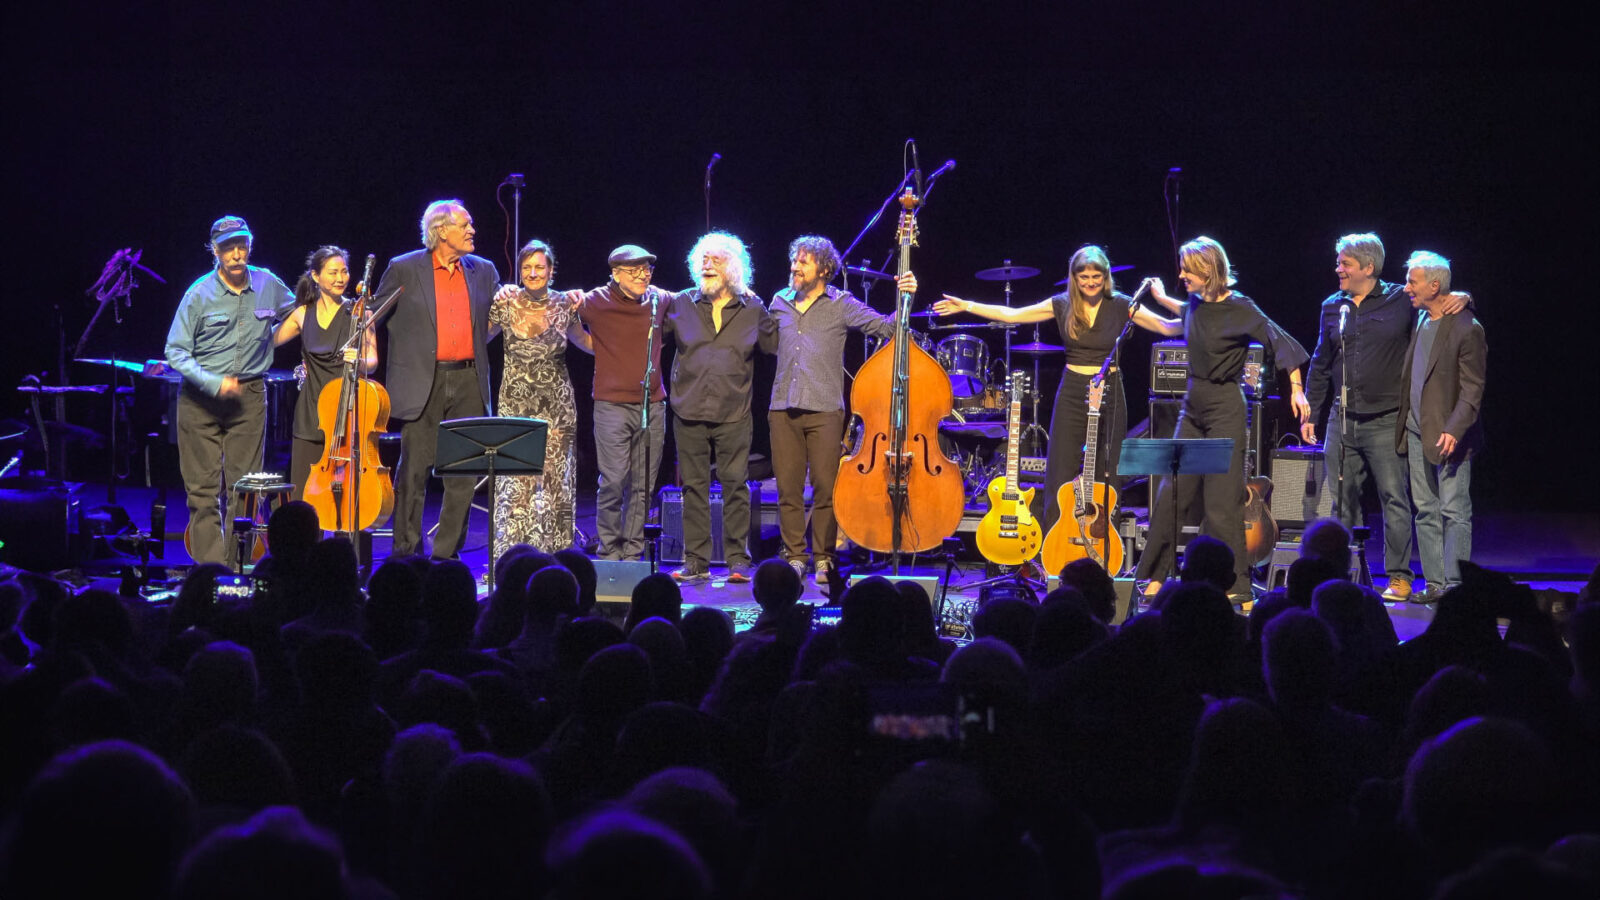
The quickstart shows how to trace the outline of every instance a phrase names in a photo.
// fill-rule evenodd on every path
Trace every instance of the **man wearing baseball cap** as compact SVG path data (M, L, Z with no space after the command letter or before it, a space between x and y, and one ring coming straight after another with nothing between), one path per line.
M166 340L165 355L168 364L184 378L177 405L177 438L181 474L185 483L190 520L189 545L195 563L234 563L237 553L223 531L226 497L233 483L261 466L267 401L264 378L272 362L272 333L279 316L293 307L293 292L271 271L248 264L254 238L244 218L224 215L212 224L208 245L216 267L190 285L179 304Z

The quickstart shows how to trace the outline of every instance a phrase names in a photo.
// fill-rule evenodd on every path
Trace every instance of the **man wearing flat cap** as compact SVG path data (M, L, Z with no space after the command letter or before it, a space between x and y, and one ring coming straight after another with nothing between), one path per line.
M392 258L373 297L380 305L399 292L386 323L389 353L386 383L391 402L391 417L402 421L401 454L396 473L392 557L424 552L422 525L424 502L436 456L441 421L485 415L490 405L487 341L499 330L489 324L489 310L499 277L492 262L471 252L476 248L473 219L459 199L437 200L426 207L420 223L423 248ZM438 559L457 555L465 534L475 484L472 478L454 477L443 479L443 500L431 554Z
M670 296L650 284L657 256L638 246L626 243L608 255L612 276L608 285L575 296L581 319L592 337L595 360L594 387L594 434L599 475L596 503L597 554L603 559L640 559L645 549L643 528L661 459L664 437L665 398L660 369L662 326L670 308ZM650 398L648 410L643 406L646 389ZM649 383L645 385L648 361Z
M279 314L293 306L293 294L270 270L248 265L254 237L242 217L224 216L212 224L208 245L216 266L189 286L176 311L165 345L165 360L184 377L177 404L177 442L190 519L189 546L194 562L234 564L238 551L224 535L225 505L233 484L262 465L267 398L264 378L272 363L272 332Z

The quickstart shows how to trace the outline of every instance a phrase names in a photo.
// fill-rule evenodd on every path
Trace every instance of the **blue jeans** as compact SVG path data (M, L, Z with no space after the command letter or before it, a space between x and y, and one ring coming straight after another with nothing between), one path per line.
M655 401L650 407L648 443L642 437L640 404L624 404L595 400L593 414L595 445L599 476L596 503L596 530L599 541L598 554L603 559L639 559L646 548L643 530L655 485L655 475L661 464L665 430L665 402Z
M1417 540L1424 576L1430 586L1453 586L1460 581L1459 561L1471 559L1471 541L1470 458L1433 465L1427 460L1419 433L1408 429L1407 438L1411 491L1416 513Z
M1339 407L1335 404L1326 425L1325 458L1328 485L1333 489L1335 498L1334 515L1349 528L1361 525L1361 489L1369 474L1375 483L1383 518L1385 572L1390 577L1411 578L1411 504L1407 492L1407 475L1404 461L1394 448L1394 437L1398 410L1368 418L1349 417L1350 441L1344 441L1340 426ZM1344 455L1344 491L1339 490L1339 463L1341 451Z

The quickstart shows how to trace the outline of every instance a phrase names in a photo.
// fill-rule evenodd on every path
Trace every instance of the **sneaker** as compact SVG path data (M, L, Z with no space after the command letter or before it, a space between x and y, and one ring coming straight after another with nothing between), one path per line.
M697 584L709 581L710 577L706 570L690 565L685 566L672 572L671 576L675 582L681 585Z
M741 584L751 583L751 579L750 568L747 564L730 566L728 574L726 578L726 583Z
M1408 600L1413 594L1411 577L1394 576L1390 578L1387 589L1383 591L1382 598L1387 601L1396 602L1402 602Z
M837 576L837 570L832 563L826 560L819 560L816 565L816 569L815 580L817 584L822 585L830 584Z
M1144 584L1140 592L1143 600L1147 603L1153 600L1159 593L1164 583L1159 580L1153 580Z
M806 575L806 564L804 560L797 558L790 558L788 563L794 570L801 580L803 581Z

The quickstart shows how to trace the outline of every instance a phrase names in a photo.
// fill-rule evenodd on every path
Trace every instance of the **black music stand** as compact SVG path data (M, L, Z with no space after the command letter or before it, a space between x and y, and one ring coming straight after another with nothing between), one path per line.
M1176 477L1180 475L1201 475L1227 473L1231 467L1234 441L1230 438L1210 439L1151 439L1130 438L1123 441L1117 475L1173 476L1174 480L1169 489L1172 507L1172 544L1176 571L1179 528L1176 504ZM1153 491L1150 500L1152 521L1157 492Z
M543 472L549 423L542 419L515 417L472 417L441 422L433 474L440 477L466 476L487 478L489 497L489 561L487 577L488 591L494 591L494 538L497 534L494 507L497 474L518 475L539 475Z

